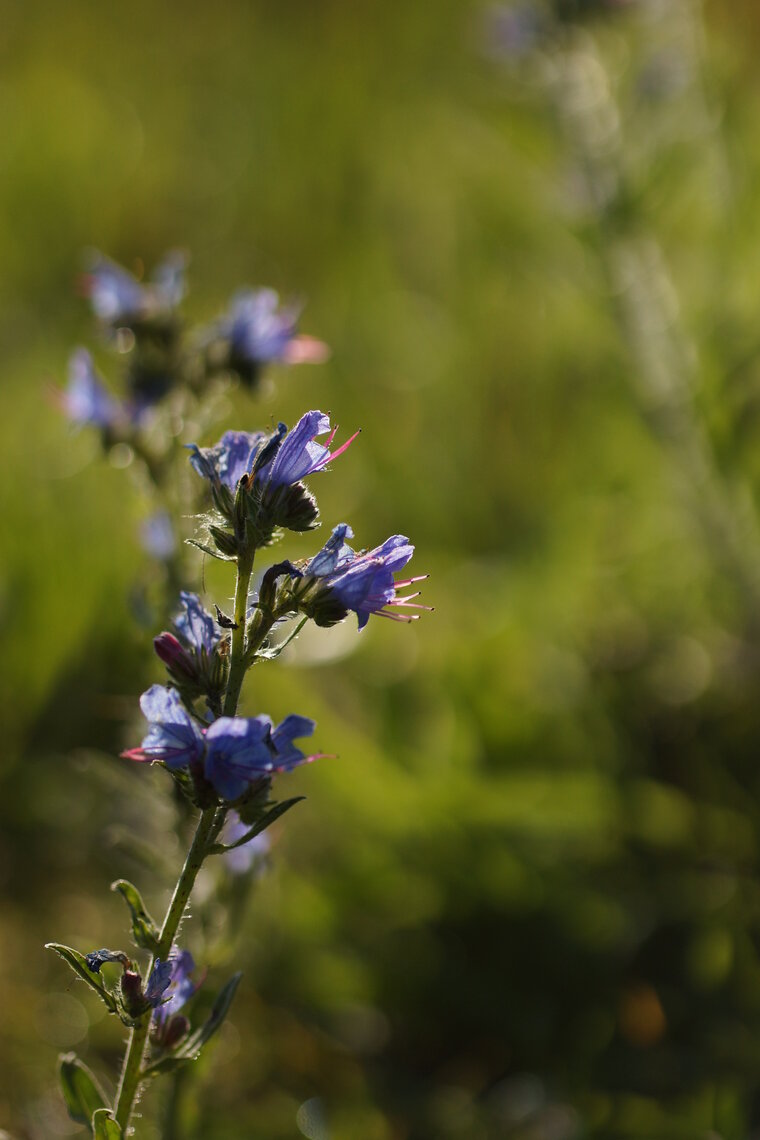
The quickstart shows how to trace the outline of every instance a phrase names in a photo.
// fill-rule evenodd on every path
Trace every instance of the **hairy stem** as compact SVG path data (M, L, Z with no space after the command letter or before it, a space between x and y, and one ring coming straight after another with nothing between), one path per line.
M216 808L211 806L201 814L192 843L176 886L162 926L157 949L150 963L150 972L159 959L166 960L175 938L196 878L208 849L209 842L215 830ZM141 1070L151 1019L151 1012L147 1011L131 1031L116 1099L114 1112L117 1123L126 1132L141 1079Z
M198 873L210 846L220 831L226 811L213 805L201 814L194 837L162 926L157 947L150 964L151 972L158 960L164 961L169 955ZM243 680L250 661L246 639L247 604L255 550L243 551L238 559L234 609L235 628L232 633L230 671L223 709L224 715L235 716ZM152 1014L148 1010L130 1033L114 1109L116 1121L126 1132L143 1074L142 1069ZM271 627L266 621L257 632L255 644L260 645Z
M239 554L234 607L234 617L235 627L232 634L229 677L223 710L224 716L234 716L237 709L241 689L247 666L245 641L248 595L254 560L254 551Z

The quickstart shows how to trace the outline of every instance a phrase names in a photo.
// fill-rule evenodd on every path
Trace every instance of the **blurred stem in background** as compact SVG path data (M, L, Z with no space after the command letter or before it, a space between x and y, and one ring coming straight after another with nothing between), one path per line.
M625 137L625 121L613 91L611 80L592 33L573 25L556 24L545 71L546 90L582 176L587 206L591 213L593 237L614 306L614 314L629 350L634 396L651 431L670 456L686 506L701 529L709 551L733 583L743 605L747 634L754 642L760 635L760 536L748 493L728 483L719 469L711 440L695 402L700 380L699 347L680 321L678 293L659 242L649 231L625 158L632 151ZM709 144L719 196L728 210L729 183L701 82L701 9L697 0L675 0L668 4L640 5L653 43L659 47L666 32L680 49L679 65L685 77L692 121L687 124L696 145Z

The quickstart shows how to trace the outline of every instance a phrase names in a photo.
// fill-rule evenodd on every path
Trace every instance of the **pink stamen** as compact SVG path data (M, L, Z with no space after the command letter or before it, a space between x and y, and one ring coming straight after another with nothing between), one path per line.
M342 445L334 452L328 455L326 462L330 462L337 458L348 449L351 444L358 436L361 432L360 428ZM327 443L328 448L337 428L332 433Z
M120 752L121 757L135 761L142 762L151 762L154 758L148 754L141 748L136 748Z
M375 612L376 616L399 622L408 623L419 619L420 615L416 614L403 615L389 612L385 610L378 610L373 612Z
M424 581L429 578L429 574L422 575L395 581L395 588L400 589L420 581Z
M318 753L309 755L299 762L298 766L305 763L311 763L318 759L333 758L337 758L337 754L328 754ZM277 772L284 772L292 770L287 766L273 767L271 770Z

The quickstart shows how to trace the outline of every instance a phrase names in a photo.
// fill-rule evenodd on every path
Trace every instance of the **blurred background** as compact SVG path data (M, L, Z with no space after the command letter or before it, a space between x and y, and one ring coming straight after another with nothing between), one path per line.
M331 344L327 365L272 371L257 397L236 390L225 396L224 427L254 429L319 406L362 438L315 487L326 528L346 518L364 547L398 531L410 535L435 613L409 628L378 621L305 635L282 665L259 669L246 690L246 711L315 716L320 749L339 754L282 780L284 793L309 797L277 829L268 869L253 882L209 871L184 932L214 991L236 967L245 974L230 1020L176 1097L174 1133L185 1140L578 1140L582 1137L735 1140L760 1135L760 548L755 507L760 483L760 169L757 4L685 0L561 1L496 9L478 0L165 3L28 2L3 6L0 169L1 675L4 711L0 772L0 1124L17 1140L77 1136L54 1083L57 1053L75 1048L108 1085L117 1070L124 1034L42 943L52 939L85 949L126 944L125 913L109 882L128 874L159 912L181 860L165 773L129 766L117 753L139 739L138 692L163 676L150 648L155 629L135 621L135 586L152 573L137 536L146 496L134 472L103 457L93 433L72 431L45 393L64 379L72 345L93 344L107 377L116 367L75 287L84 248L96 246L134 271L176 246L191 253L188 320L215 318L238 286L268 284L307 303L301 327ZM145 1094L140 1140L163 1138L168 1083ZM233 585L198 554L193 585L227 598ZM289 552L307 556L318 542L305 535Z

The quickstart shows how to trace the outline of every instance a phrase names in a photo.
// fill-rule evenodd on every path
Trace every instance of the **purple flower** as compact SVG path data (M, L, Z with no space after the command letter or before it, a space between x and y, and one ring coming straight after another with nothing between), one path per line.
M271 845L267 832L261 832L248 842L225 853L224 858L226 865L233 874L244 875L254 867L259 872L263 870ZM243 822L237 812L230 810L222 839L225 844L231 845L242 839L251 830L251 825Z
M172 980L172 964L171 960L162 961L157 959L145 986L144 995L145 1001L154 1008L158 1007L162 1000L164 994Z
M205 610L198 595L187 591L180 591L181 608L173 623L178 633L187 645L198 653L205 652L209 657L218 643L221 635L214 617Z
M195 992L197 987L190 976L195 971L195 963L189 951L172 949L166 962L157 961L146 986L145 997L156 1010L154 1017L159 1024L163 1024L172 1016L178 1012Z
M202 732L183 704L177 690L154 685L140 697L140 707L149 725L149 730L140 747L122 752L125 758L141 761L162 761L171 771L184 768L201 758L204 750Z
M150 283L142 284L129 272L97 251L92 258L88 273L83 277L82 284L83 291L89 298L96 316L101 320L111 324L143 318L174 309L182 299L185 289L184 277L185 257L179 252L170 253L156 269Z
M282 486L289 486L324 468L347 449L359 433L358 431L334 451L329 451L338 427L331 429L329 417L320 411L313 410L305 414L290 432L281 423L273 436L264 433L226 432L214 447L202 449L195 444L188 445L191 451L190 461L196 472L214 484L223 484L233 495L242 476L251 473L257 456L266 444L274 454L268 461L262 453L255 477L257 485L273 491ZM328 437L324 444L318 443L316 437L328 433Z
M315 338L297 335L296 328L299 311L293 307L279 308L278 294L272 289L243 290L233 297L229 313L220 324L221 334L229 339L233 363L242 362L255 368L271 361L291 363L323 362L328 356L327 346Z
M149 730L140 747L123 752L121 756L133 760L162 762L172 771L194 766L203 760L203 773L222 798L232 801L241 796L252 782L277 772L289 771L298 765L315 759L321 754L305 755L294 743L295 738L312 735L316 722L304 717L291 715L275 728L270 717L264 715L252 718L220 717L208 727L199 727L184 705L176 689L154 685L140 698L141 709L149 723Z
M303 600L301 608L319 621L321 605L335 603L345 611L354 611L357 615L359 629L365 627L372 613L398 621L409 622L418 618L419 614L393 612L385 608L423 610L432 608L414 602L420 591L401 597L396 591L428 577L424 575L394 581L394 574L405 566L413 556L414 548L405 536L394 535L377 548L357 554L344 541L353 534L348 524L340 524L333 531L330 539L305 567L299 588ZM333 609L328 624L338 619Z
M243 794L251 782L276 772L287 771L316 757L306 755L293 744L294 737L312 735L316 722L303 717L289 716L276 729L268 715L253 718L223 717L214 722L206 732L206 745L205 776L223 798L232 802Z
M104 428L111 428L124 417L123 409L119 403L104 387L96 373L90 353L85 348L79 348L70 357L68 383L66 388L61 394L60 401L67 417L76 425L92 424Z
M140 537L143 548L152 557L161 561L167 561L176 551L177 543L171 518L167 511L158 511L142 521L140 528Z
M203 693L207 695L219 691L224 682L224 670L216 649L221 639L221 633L214 618L204 608L197 594L183 591L180 595L181 609L174 619L175 634L165 630L154 639L154 648L157 655L167 667L171 679L176 682L184 696L192 698Z
M295 484L310 475L325 468L328 463L342 454L358 435L358 431L332 453L330 449L338 428L331 429L329 417L320 411L314 410L303 415L294 428L284 437L271 461L263 466L257 474L257 480L271 489ZM316 443L316 437L328 433L328 437L324 444Z
M263 432L249 433L245 432L227 431L214 447L201 449L195 444L187 445L191 451L190 462L196 472L213 483L220 483L227 487L233 494L241 477L249 473L259 447L267 437Z

